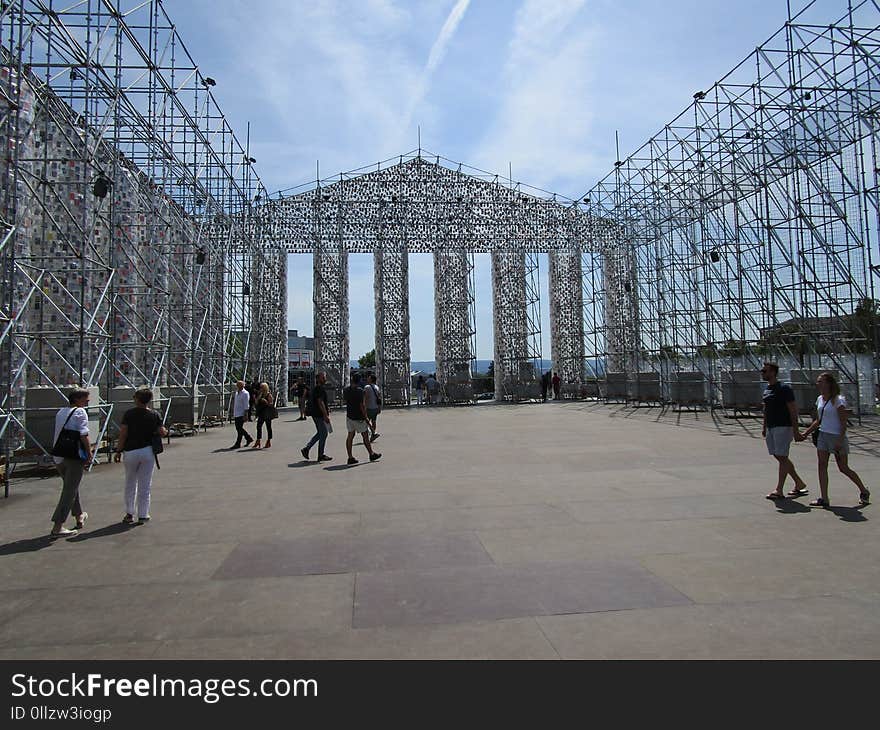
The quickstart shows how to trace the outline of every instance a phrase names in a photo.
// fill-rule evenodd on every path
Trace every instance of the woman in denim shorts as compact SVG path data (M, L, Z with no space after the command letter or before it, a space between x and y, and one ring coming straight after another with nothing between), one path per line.
M818 461L818 473L821 496L809 504L813 506L826 508L830 506L828 495L828 466L830 454L834 453L839 471L850 479L860 489L860 506L868 505L870 498L870 493L857 473L848 466L849 445L846 434L847 424L846 399L841 395L839 385L834 375L829 372L823 372L816 381L820 394L817 400L817 419L803 432L805 437L818 430L818 438L816 442Z

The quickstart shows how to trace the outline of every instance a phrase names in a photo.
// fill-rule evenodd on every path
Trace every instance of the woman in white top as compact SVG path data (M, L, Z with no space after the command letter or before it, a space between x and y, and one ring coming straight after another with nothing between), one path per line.
M809 505L826 508L830 506L828 495L828 467L830 452L834 453L839 471L850 479L860 489L860 506L868 505L870 498L870 492L864 485L858 474L848 466L849 445L846 434L847 426L846 400L840 393L839 384L832 373L826 372L819 376L817 383L820 394L816 404L818 417L803 433L802 439L818 429L818 437L816 441L818 460L818 473L821 497Z

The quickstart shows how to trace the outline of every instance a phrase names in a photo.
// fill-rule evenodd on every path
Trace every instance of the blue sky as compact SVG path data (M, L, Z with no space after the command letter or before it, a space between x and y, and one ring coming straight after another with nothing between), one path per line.
M505 174L511 164L514 179L575 198L585 192L614 166L614 130L619 132L622 158L637 148L690 103L694 92L709 87L775 32L786 20L785 0L433 0L424 2L404 0L168 0L163 4L203 73L218 80L213 92L233 128L244 138L247 121L251 122L251 153L257 160L257 170L270 191L288 188L314 179L317 159L324 178L415 149L419 124L423 149L484 169ZM433 273L429 255L411 255L412 356L415 361L433 358ZM373 348L372 260L370 256L351 256L351 357ZM289 327L312 334L311 257L292 256L289 280ZM491 297L488 256L477 256L477 357L492 358ZM843 0L817 0L810 16L834 21L846 10ZM544 357L550 358L546 279L542 306ZM792 0L795 11L806 5L805 0Z

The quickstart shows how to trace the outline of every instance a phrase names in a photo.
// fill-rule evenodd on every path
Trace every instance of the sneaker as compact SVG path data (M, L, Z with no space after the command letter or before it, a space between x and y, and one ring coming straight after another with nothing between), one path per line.
M88 519L89 516L87 512L83 512L80 516L76 518L76 523L74 529L78 530L83 528L85 523Z
M348 458L347 463L349 465L351 465L359 463L359 462L354 456Z
M144 524L149 521L150 521L151 517L149 516L145 516L147 517L139 517L138 520L137 524Z
M871 494L869 490L865 489L860 495L860 499L859 501L861 506L867 506L870 502L870 498Z
M75 530L68 529L68 528L63 527L57 531L51 531L49 537L52 539L69 536L77 534Z
M301 452L301 453L304 459L307 460L309 459L309 453L307 449L302 447Z
M321 455L318 460L321 461L329 461L333 458L327 455Z
M132 524L134 523L134 519L132 514L126 514L123 519L122 522L125 524Z
M369 458L371 462L377 460L381 458L382 454L377 452L372 453Z

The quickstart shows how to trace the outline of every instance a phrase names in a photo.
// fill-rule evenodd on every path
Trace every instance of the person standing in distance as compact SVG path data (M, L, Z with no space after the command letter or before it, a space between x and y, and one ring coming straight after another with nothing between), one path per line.
M317 442L318 446L318 461L328 461L333 458L324 453L327 437L331 426L325 386L326 382L326 373L322 371L317 374L315 384L310 393L309 410L316 429L316 433L301 451L304 459L309 460L309 449Z
M250 394L245 388L245 382L240 380L236 382L237 391L234 397L233 408L233 414L237 435L236 443L230 448L237 449L241 447L242 437L246 442L247 446L253 441L253 437L244 429L244 424L245 420L248 416L250 408Z
M347 465L357 464L358 460L353 456L352 449L355 432L361 433L364 444L369 454L370 461L374 461L380 458L381 454L373 452L368 435L369 430L364 389L360 387L357 375L352 375L351 383L343 392L343 396L346 407L346 415L347 433L346 447L348 455Z
M64 528L64 523L72 512L76 520L76 529L82 529L88 516L83 510L80 502L79 489L84 471L85 462L91 455L91 448L87 413L85 409L88 404L90 395L88 390L77 388L68 393L69 406L59 409L56 415L53 444L57 443L60 434L63 429L77 431L80 435L80 454L87 458L54 457L54 461L62 479L62 490L56 508L52 517L53 527L50 533L51 538L73 535L76 531Z
M798 411L793 390L789 385L781 383L778 379L778 364L765 361L760 371L762 379L768 384L763 393L763 416L762 435L765 439L769 454L778 462L778 480L775 490L766 495L767 499L775 500L784 499L783 486L787 477L791 476L795 483L794 489L788 493L788 497L799 497L807 494L806 483L797 473L789 455L792 440L802 440L799 430Z

